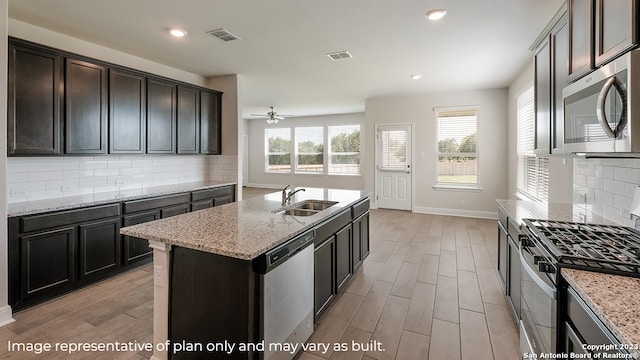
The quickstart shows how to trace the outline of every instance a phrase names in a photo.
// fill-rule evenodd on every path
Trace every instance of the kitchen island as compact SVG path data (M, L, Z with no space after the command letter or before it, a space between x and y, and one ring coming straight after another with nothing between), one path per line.
M309 216L288 215L282 207L282 194L278 192L247 200L120 229L122 234L147 239L154 250L154 359L181 358L201 358L206 355L237 359L257 359L263 351L260 346L264 338L264 287L261 265L265 253L301 235L313 233L316 251L324 247L325 243L332 241L332 266L345 257L351 273L355 270L356 251L361 260L368 252L368 225L366 231L366 244L353 236L357 217L363 215L359 212L365 205L368 214L368 193L360 191L308 188L303 192L297 192L291 201L294 205L309 199L336 203L321 211L305 213ZM344 228L348 230L346 257L338 252L340 245L333 246L337 240L336 233L343 233ZM335 275L341 271L339 267L331 269L333 289L337 289ZM158 345L171 343L170 347L164 349ZM340 229L333 229L336 222L340 223ZM316 277L320 275L316 259ZM242 352L240 346L248 347ZM207 352L207 344L212 349Z

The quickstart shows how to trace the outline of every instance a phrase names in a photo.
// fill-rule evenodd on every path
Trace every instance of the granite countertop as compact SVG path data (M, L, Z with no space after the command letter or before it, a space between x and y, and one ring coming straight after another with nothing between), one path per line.
M564 268L562 272L563 277L576 291L589 307L622 344L634 346L640 346L640 325L638 308L640 310L640 279L638 278L607 274ZM636 349L629 349L630 354L636 359L640 358L640 352Z
M576 222L598 224L619 225L619 224L600 215L599 210L588 204L552 203L546 203L534 201L518 200L508 200L498 199L497 204L509 217L513 219L520 225L525 218Z
M155 196L159 196L206 189L236 184L236 182L204 181L200 182L195 182L152 187L147 188L97 193L89 195L83 195L60 198L30 201L15 203L9 203L7 207L8 213L8 217L12 217L28 215L53 211L66 210L106 204Z
M302 217L286 215L272 212L281 207L281 191L254 198L159 220L122 228L121 233L167 244L189 248L245 260L251 260L289 239L309 229L362 199L366 198L370 195L366 191L308 188L303 192L298 192L292 199L292 204L307 199L316 199L340 202L314 215Z

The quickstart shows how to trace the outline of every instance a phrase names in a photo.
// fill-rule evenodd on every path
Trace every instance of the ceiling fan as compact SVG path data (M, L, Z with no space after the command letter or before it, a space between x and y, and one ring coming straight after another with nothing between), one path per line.
M266 122L269 124L277 124L279 120L283 120L287 117L289 117L292 115L281 115L275 112L273 106L270 106L270 111L265 114L251 114L251 116L259 117L262 118L266 118Z

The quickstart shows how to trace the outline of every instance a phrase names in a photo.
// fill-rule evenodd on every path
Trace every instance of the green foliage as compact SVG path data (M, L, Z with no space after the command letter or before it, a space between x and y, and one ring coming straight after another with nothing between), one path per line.
M460 144L457 143L456 139L452 138L448 138L438 141L438 151L441 153L447 153L451 154L460 153L475 153L477 148L477 134L473 133L463 138ZM465 157L448 156L446 160L453 161L458 161L468 159Z
M277 153L290 152L291 146L291 142L289 139L285 139L281 137L269 137L268 140L268 152L271 153Z
M360 131L355 131L349 134L345 133L339 133L331 138L331 150L332 154L331 159L331 164L359 164L360 140ZM354 153L354 152L358 154L338 155L334 153Z

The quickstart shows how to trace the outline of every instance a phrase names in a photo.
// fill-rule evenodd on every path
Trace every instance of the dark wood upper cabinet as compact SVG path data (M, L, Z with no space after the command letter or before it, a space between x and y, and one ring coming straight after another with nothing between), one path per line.
M107 148L106 144L107 138L107 87L106 68L100 65L73 59L66 59L65 88L65 154L106 154Z
M570 82L590 72L594 67L594 0L569 0L569 64L568 73Z
M553 76L552 85L552 116L551 153L563 153L564 135L564 114L563 97L562 90L569 84L568 71L568 60L569 34L567 18L563 17L560 21L554 28L551 33L552 53L552 72Z
M134 153L139 154L145 152L146 106L146 78L140 74L119 70L109 69L109 153L116 154L127 153L131 154Z
M177 154L195 154L199 153L200 141L200 131L199 112L200 108L199 99L199 91L196 87L178 86L178 103L177 126Z
M26 47L9 42L8 75L8 120L7 149L9 155L56 154L61 154L61 134L63 78L63 60L60 55L33 47Z
M534 77L535 97L535 153L542 155L549 154L550 150L551 109L551 52L550 35L540 46L537 51L534 59L535 73Z
M200 153L205 154L217 155L221 154L221 94L216 92L210 92L200 91L200 133L201 137L200 144Z
M172 154L176 153L176 131L177 89L175 83L153 78L148 78L147 83L147 153L152 154Z
M609 61L628 50L638 45L637 20L638 0L596 0L595 44L595 65L599 66Z

